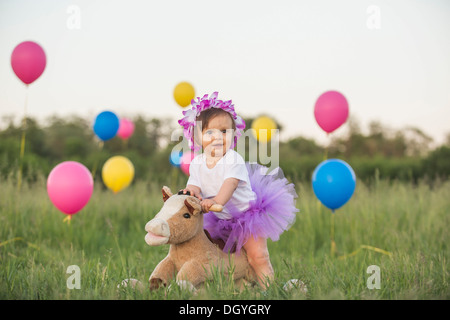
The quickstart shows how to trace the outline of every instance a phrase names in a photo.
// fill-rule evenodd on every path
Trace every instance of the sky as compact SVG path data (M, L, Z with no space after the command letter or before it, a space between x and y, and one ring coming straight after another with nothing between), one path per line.
M76 115L90 119L105 110L111 110L121 117L131 117L140 114L146 117L171 118L176 127L182 110L173 99L173 90L178 82L187 81L193 85L198 97L218 90L220 99L233 100L237 113L244 117L254 117L264 114L274 117L283 127L280 139L301 136L325 142L326 135L316 122L313 111L315 102L320 95L329 90L339 91L347 97L351 116L358 120L363 130L374 120L389 128L396 129L413 126L422 130L440 144L450 132L450 0L376 0L256 1L174 0L170 1L62 0L0 0L0 117L11 114L18 122L24 115L25 97L28 93L27 115L43 120L52 115L67 117ZM27 88L13 73L10 62L11 53L17 44L30 39L40 44L46 52L47 64L43 75ZM345 124L331 135L343 134L347 128Z

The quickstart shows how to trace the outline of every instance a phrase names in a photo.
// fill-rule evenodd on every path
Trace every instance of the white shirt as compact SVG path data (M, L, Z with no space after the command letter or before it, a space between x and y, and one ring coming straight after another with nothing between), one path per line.
M230 148L226 153L216 164L212 169L208 168L206 162L206 156L204 153L196 156L191 162L189 169L190 176L187 183L189 185L195 185L201 189L202 197L206 199L215 197L218 193L222 185L227 178L235 178L239 180L238 185L232 196L225 206L223 212L215 212L216 216L221 219L228 219L232 217L227 209L227 205L231 204L242 212L248 209L250 201L256 199L256 194L252 191L247 170L244 159L235 151Z

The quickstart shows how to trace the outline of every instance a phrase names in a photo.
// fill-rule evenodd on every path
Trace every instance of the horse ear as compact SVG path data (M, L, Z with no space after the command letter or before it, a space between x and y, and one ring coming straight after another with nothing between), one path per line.
M193 215L195 215L201 212L202 210L200 203L198 199L192 196L189 196L189 197L185 199L184 203L186 206L189 212Z
M165 186L162 188L163 200L164 202L170 197L173 195L169 187Z

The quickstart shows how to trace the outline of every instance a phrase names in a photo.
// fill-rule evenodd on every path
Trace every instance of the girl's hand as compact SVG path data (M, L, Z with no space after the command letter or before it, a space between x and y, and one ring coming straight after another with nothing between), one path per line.
M213 199L205 199L200 202L200 203L202 207L203 212L208 212L211 210L209 210L212 205L217 204Z
M187 188L180 190L183 191L183 194L187 194L185 193L189 192L191 196L194 196L200 200L202 200L202 198L200 192L197 188L193 188L189 186L185 187Z

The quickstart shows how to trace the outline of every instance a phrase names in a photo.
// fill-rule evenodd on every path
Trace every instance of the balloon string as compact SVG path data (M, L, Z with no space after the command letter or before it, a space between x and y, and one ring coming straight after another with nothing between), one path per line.
M335 217L334 210L332 210L331 219L331 227L330 234L331 246L331 250L330 252L332 257L334 258L336 253L335 232Z
M64 223L67 222L69 226L72 219L72 215L67 215L67 217L65 217L63 221Z
M19 164L18 181L18 191L20 191L22 182L23 161L25 148L26 136L27 111L28 97L28 85L26 85L25 101L24 108L24 114L22 122L22 132L20 148Z
M363 249L372 250L370 251L375 251L375 252L390 256L390 258L393 254L392 253L382 249L371 246L365 245L360 245L360 247L356 250L349 254L338 257L338 259L342 260L354 256L358 253Z
M14 237L16 238L9 239L5 241L1 242L0 243L0 247L1 247L11 242L22 240L24 239L21 237Z
M392 253L382 249L367 245L360 245L361 249L366 249L374 251L380 253L390 256L394 255Z
M10 243L17 241L25 241L25 240L21 237L14 237L16 238L9 239L5 241L1 242L0 243L0 247L1 247ZM26 241L27 243L27 245L34 248L38 250L40 250L40 247L35 244L31 243Z
M99 160L98 157L95 161L93 168L91 173L94 180L95 180L95 177L98 165ZM104 145L104 141L100 140L99 145L99 154L102 150Z
M324 161L327 160L328 156L328 153L329 143L330 145L329 140L329 133L327 133L327 140L328 140L325 147L324 154L324 159L323 159Z
M172 183L171 185L173 189L177 189L178 185L178 183L179 169L174 167L172 169Z

